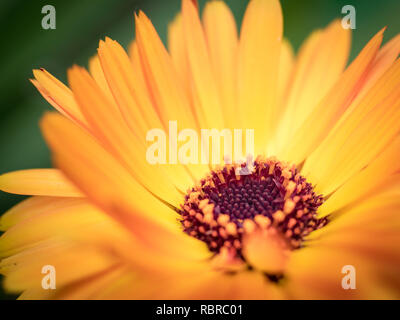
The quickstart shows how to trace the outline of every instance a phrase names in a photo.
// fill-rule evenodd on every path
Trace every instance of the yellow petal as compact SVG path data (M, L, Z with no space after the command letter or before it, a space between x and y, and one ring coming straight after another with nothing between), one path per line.
M349 30L343 28L340 21L334 21L325 30L313 32L301 47L293 70L292 81L288 94L286 103L284 116L279 126L277 138L281 147L287 145L293 133L305 120L320 101L328 92L338 79L346 65L350 49L351 35Z
M282 146L277 155L281 159L296 163L301 163L318 145L321 141L326 136L355 97L358 88L363 82L365 76L369 70L375 58L382 40L384 30L381 30L378 34L374 36L361 52L358 56L342 75L335 84L313 110L301 126L294 133L292 137L286 145Z
M41 213L50 212L54 212L61 208L66 208L73 207L76 205L85 201L84 198L66 198L62 197L42 196L34 196L20 202L16 205L3 214L0 219L0 230L4 231L13 226L29 218L37 215Z
M135 79L137 79L138 84L139 82L139 87L144 97L149 97L153 106L153 110L155 108L154 106L156 105L153 98L148 86L142 84L146 84L146 79L144 73L144 69L143 65L141 61L140 55L138 47L136 40L134 40L129 47L129 56L131 61ZM157 111L158 118L160 117L158 112Z
M135 235L144 246L155 252L167 252L172 256L197 257L209 254L205 244L183 233L177 221L177 214L171 207L160 201L136 182L123 166L118 163L110 154L82 129L54 114L47 114L42 121L42 129L46 139L54 153L55 162L71 180L75 182L79 187L93 202L107 213L112 216Z
M348 205L361 198L366 196L391 183L394 178L393 174L400 169L400 164L398 160L400 156L400 138L396 138L396 140L392 143L372 162L364 169L357 173L332 194L328 199L318 210L320 216L322 217L332 213Z
M83 199L76 199L67 203L63 200L55 205L54 201L51 205L42 204L42 210L33 215L32 212L28 218L27 215L15 225L8 229L0 238L0 257L6 257L34 247L44 241L67 236L70 233L83 233L87 232L87 228L94 224L101 223L103 228L108 228L104 222L112 221L109 217L103 214L96 208Z
M6 192L25 195L43 195L48 196L71 197L82 197L82 195L74 185L57 169L32 169L28 170L23 170L7 173L0 176L0 189Z
M156 111L153 106L151 99L147 93L146 85L141 77L141 72L135 71L142 67L136 64L136 70L133 66L124 50L116 41L106 38L105 42L100 42L100 46L98 50L100 59L103 65L104 71L117 102L120 107L125 119L138 138L138 143L146 139L146 135L149 130L156 128L163 128L163 125ZM165 164L162 169L164 169L169 181L173 182L180 190L187 190L193 183L193 181L183 166L174 164L169 165ZM153 174L160 170L152 165L149 169ZM135 53L137 48L133 47L135 59L139 58ZM139 154L139 148L135 151ZM164 128L167 132L169 128ZM169 133L166 133L167 138Z
M158 115L154 109L145 87L145 84L133 68L132 64L124 49L116 42L107 37L105 41L100 41L98 52L103 69L111 90L129 127L144 138L147 131L153 128L161 128L162 126Z
M165 128L168 127L168 121L177 120L180 125L185 128L198 128L192 113L191 106L186 93L169 55L152 24L142 11L135 18L136 26L136 39L141 59L146 80L157 107L157 111L160 115Z
M203 18L204 30L208 46L211 64L220 96L223 109L225 124L226 128L235 128L235 121L237 116L236 95L236 76L237 56L238 40L236 24L234 17L227 5L222 1L213 1L207 3L204 9Z
M184 88L187 95L191 95L191 81L186 51L185 47L183 27L182 16L179 12L168 27L168 49L173 63L176 71Z
M215 77L213 72L205 36L196 7L190 0L182 0L182 11L183 27L185 39L185 44L189 65L190 74L193 80L193 90L198 102L196 106L197 117L202 128L224 128L224 123L221 102Z
M279 68L279 78L278 89L279 103L280 107L278 111L278 121L280 117L284 110L285 102L287 98L287 90L289 90L289 86L292 81L292 76L295 59L294 52L291 44L287 39L283 39L282 44L280 59Z
M342 119L332 130L328 136L323 142L310 156L307 160L302 171L316 186L316 191L326 195L332 192L365 167L384 150L387 145L392 141L399 132L400 110L400 60L398 60L376 83L358 104L350 106L344 114Z
M113 100L113 97L106 79L101 65L100 60L98 55L94 55L89 61L89 69L90 73L93 78L111 101Z
M322 33L317 45L317 49L313 56L308 59L307 75L302 79L296 78L296 80L303 81L303 84L296 83L296 85L301 86L300 93L298 92L289 103L295 103L294 111L294 118L299 122L294 124L295 129L305 120L312 110L312 109L323 97L334 84L342 73L347 63L350 50L351 38L350 29L344 29L340 20L336 20L327 27Z
M310 235L310 239L319 239L344 238L351 235L360 237L356 241L361 241L363 234L367 237L373 233L386 233L387 237L399 236L397 231L400 226L400 218L397 213L400 207L400 202L399 198L400 192L400 181L397 176L397 185L391 188L389 187L361 201L343 209L332 216L330 223L325 227ZM367 244L372 246L384 239L374 239L374 244ZM385 250L389 248L392 244L387 243Z
M69 243L62 241L51 241L21 253L2 260L0 264L0 269L2 273L6 275L4 282L4 287L7 291L18 292L28 289L32 290L42 288L42 280L44 276L42 273L42 267L49 265L54 266L56 274L56 290L71 282L81 280L86 277L109 268L116 263L115 259L101 250L86 246ZM79 267L76 265L79 260Z
M173 183L163 172L162 166L150 165L146 159L146 149L144 133L133 133L128 127L121 114L114 112L114 107L85 69L77 67L73 67L68 73L70 84L75 96L97 137L106 144L107 148L124 164L138 181L158 196L172 204L177 205L181 199L181 195L176 188L174 188ZM151 179L157 171L159 181Z
M32 82L36 87L45 99L57 110L64 115L80 124L85 126L87 122L75 100L73 95L70 89L54 77L44 69L32 70L36 80L32 80Z
M162 43L149 19L141 11L136 18L136 27L137 37L136 41L146 80L150 91L164 127L168 127L168 122L176 120L180 129L199 129L200 125L194 116L193 104L189 98L189 94L182 83L181 77L177 72L171 58ZM209 166L201 165L187 165L186 167L193 177L197 179L201 179ZM185 191L190 185L186 184L186 188L182 189L180 184L179 186L180 190ZM186 176L182 181L188 181Z
M275 0L251 0L245 13L241 30L238 54L238 99L239 113L238 118L242 120L242 128L250 129L254 129L255 141L255 152L258 154L265 154L267 146L275 125L277 100L278 77L282 32L282 14L279 1Z
M400 51L400 35L397 35L385 44L379 51L372 64L371 69L368 73L365 81L353 104L355 104L361 100L368 92L376 82L392 65L395 61L399 55Z

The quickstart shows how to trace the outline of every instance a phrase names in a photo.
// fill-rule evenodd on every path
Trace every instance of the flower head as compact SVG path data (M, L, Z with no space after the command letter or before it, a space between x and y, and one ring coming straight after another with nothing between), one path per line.
M47 101L60 112L46 114L40 124L57 169L40 169L12 172L0 176L0 186L3 191L32 196L1 216L0 267L8 290L22 293L21 298L89 299L198 298L249 299L348 298L400 298L399 184L400 126L400 36L395 37L381 48L384 29L378 32L346 68L350 45L350 33L337 21L311 34L295 56L288 41L282 38L282 15L279 0L250 0L238 37L234 16L221 0L207 3L201 20L195 2L182 0L182 11L169 26L168 51L164 46L151 22L142 11L135 15L136 37L127 54L117 42L107 38L99 43L98 54L89 62L89 71L76 65L68 71L69 88L43 69L35 70L32 82ZM199 162L152 164L145 160L149 145L147 134L151 129L167 130L171 121L176 121L180 129L254 130L254 160L249 165L224 161L226 154L221 152L219 166ZM57 290L42 290L42 267L52 265L57 271ZM343 279L346 266L355 267L357 283L356 290L346 290ZM164 139L181 147L186 140L173 138L176 133L169 132Z

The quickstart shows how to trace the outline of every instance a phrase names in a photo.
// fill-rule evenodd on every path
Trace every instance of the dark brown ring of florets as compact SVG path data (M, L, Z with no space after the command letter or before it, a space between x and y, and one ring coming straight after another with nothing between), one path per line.
M311 232L324 226L327 222L326 218L318 219L316 215L317 208L323 203L323 197L315 193L311 184L307 182L305 178L299 174L296 167L280 162L273 158L266 159L258 157L250 174L241 176L237 174L238 165L226 165L213 171L196 186L189 191L185 197L185 201L180 210L182 224L186 233L205 242L211 251L218 253L224 247L230 250L235 250L238 256L241 257L242 241L243 234L252 232L256 228L267 229L273 227L283 235L292 249L300 248L303 238Z

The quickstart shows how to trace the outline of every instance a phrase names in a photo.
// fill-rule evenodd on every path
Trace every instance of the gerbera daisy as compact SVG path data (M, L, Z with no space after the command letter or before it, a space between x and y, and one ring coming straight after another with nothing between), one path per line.
M22 293L20 298L85 299L199 299L400 298L400 236L399 232L400 184L400 124L400 36L381 47L384 30L378 32L347 68L351 34L337 21L311 34L295 57L288 41L282 39L282 15L279 0L251 0L245 13L239 37L232 13L222 1L208 2L200 19L195 1L183 0L181 12L170 25L167 51L149 19L141 12L135 15L136 37L127 54L118 43L108 38L100 42L97 55L89 62L89 72L75 65L68 72L69 88L43 69L35 70L33 83L46 100L60 112L45 114L40 125L52 153L56 169L27 170L8 173L0 176L0 188L7 192L32 196L1 216L0 269L5 276L4 287L11 292ZM179 129L226 128L254 129L255 153L250 173L239 175L240 164L174 164L152 165L146 161L146 133L153 128L167 129L170 121L177 121ZM43 290L43 266L53 266L56 271L56 289ZM355 271L351 289L342 284L348 265Z

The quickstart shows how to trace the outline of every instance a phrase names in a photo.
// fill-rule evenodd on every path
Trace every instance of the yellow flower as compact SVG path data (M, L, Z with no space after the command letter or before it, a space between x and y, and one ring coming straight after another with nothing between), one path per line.
M351 34L337 21L311 34L295 58L289 43L282 38L282 16L279 0L253 0L249 3L238 38L234 17L223 2L211 1L206 5L201 21L194 1L182 0L182 11L169 27L169 51L165 49L149 19L141 12L135 17L136 39L127 54L118 43L108 38L100 42L97 56L90 61L89 72L76 66L68 71L69 89L43 69L35 70L33 82L44 98L60 112L46 114L41 122L43 134L52 152L56 169L23 170L0 176L0 188L7 192L32 196L1 216L0 267L6 290L21 293L20 298L87 299L222 298L227 299L400 298L400 177L400 127L400 37L396 37L382 47L383 29L374 36L346 69ZM238 165L174 164L152 165L146 161L146 133L155 127L167 130L169 121L177 121L179 128L254 129L256 159L250 175L237 175ZM43 266L53 266L56 271L56 290L43 290Z

